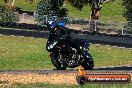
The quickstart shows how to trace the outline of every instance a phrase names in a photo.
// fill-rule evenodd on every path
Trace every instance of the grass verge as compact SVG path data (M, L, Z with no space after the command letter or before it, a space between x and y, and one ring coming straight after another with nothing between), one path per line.
M8 88L6 87L11 88L131 88L132 86L132 84L92 84L78 85L73 85L59 84L55 84L41 83L37 83L25 84L15 83L9 86L4 86L1 88Z
M36 70L49 69L53 69L54 67L51 62L49 57L49 53L46 51L45 46L47 39L39 38L26 37L10 36L0 35L0 70ZM99 46L91 44L90 49L90 53L91 53L93 57L95 62L95 66L115 66L128 65L132 65L132 49L121 49L112 47L104 46Z

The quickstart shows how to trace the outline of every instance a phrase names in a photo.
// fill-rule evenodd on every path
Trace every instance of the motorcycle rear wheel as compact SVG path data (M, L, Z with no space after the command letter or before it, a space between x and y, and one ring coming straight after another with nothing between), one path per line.
M51 53L51 56L50 54L52 64L56 67L57 70L66 70L67 67L62 65L59 60L60 58L59 54Z

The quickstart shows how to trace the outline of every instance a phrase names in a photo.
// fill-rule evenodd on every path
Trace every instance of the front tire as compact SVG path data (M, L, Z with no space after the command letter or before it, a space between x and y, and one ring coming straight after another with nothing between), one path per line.
M50 55L52 64L56 67L57 70L66 70L67 67L62 65L59 60L60 58L59 54L55 53L51 53Z
M86 59L82 62L81 66L86 70L92 70L94 66L94 61L91 55L89 53L89 57L92 59L88 60Z

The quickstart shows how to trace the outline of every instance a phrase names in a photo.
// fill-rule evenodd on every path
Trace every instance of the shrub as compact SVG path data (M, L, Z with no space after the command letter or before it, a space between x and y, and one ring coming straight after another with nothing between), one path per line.
M17 22L18 21L18 17L14 11L4 6L0 6L0 22Z
M124 27L124 29L128 30L131 34L132 32L132 0L122 0L122 4L124 7L124 14L122 14L126 17L127 21L129 21Z
M124 9L124 14L123 14L129 22L130 20L132 24L132 0L122 0L122 6L123 4L125 11Z
M63 17L67 16L68 12L69 11L65 8L63 8L64 0L42 0L38 3L37 8L35 12L37 14L36 18L37 17L39 21L43 21L46 20L46 16L49 17L55 16L59 17Z

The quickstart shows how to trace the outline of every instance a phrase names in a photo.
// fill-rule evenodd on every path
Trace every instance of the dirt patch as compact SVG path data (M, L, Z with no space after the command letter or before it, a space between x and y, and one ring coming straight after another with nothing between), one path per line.
M71 24L69 25L64 26L70 29L81 30L87 25L85 25L73 24Z
M19 14L19 18L20 18L19 22L16 23L20 23L33 24L38 24L38 20L37 22L36 19L32 16L30 16L26 14Z
M2 85L2 82L6 82L7 83L8 81L8 84L19 83L25 83L23 84L30 83L43 82L47 83L56 84L77 84L76 81L76 74L74 73L60 74L62 73L52 74L30 74L32 73L24 74L8 74L4 73L6 74L0 74L0 80Z
M6 84L7 85L11 85L15 83L21 83L25 84L30 83L39 83L37 82L43 83L58 84L70 84L77 85L76 78L76 76L79 74L75 72L70 73L66 72L67 73L63 72L65 73L61 72L63 73L54 73L54 70L51 74L51 72L47 73L31 73L33 72L25 73L21 72L16 74L17 73L7 73L9 72L0 73L0 85ZM113 73L117 74L118 72L115 71L111 72L112 71L108 72L107 71L105 72L100 71L94 72L92 71L87 73L92 74L109 74L109 73L113 74ZM125 72L125 74L129 73L131 76L132 79L132 75L131 73L126 71L121 71L123 72L119 72L119 74L124 74Z

